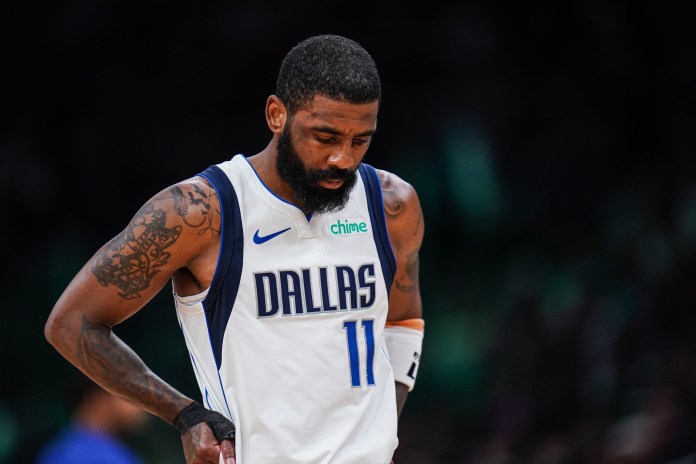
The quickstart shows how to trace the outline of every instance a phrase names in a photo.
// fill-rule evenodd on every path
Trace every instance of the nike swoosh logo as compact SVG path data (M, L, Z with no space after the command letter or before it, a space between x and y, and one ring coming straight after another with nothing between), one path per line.
M272 233L268 235L262 236L259 235L259 230L258 228L253 237L253 242L256 244L262 244L278 236L291 229L289 226L288 228Z

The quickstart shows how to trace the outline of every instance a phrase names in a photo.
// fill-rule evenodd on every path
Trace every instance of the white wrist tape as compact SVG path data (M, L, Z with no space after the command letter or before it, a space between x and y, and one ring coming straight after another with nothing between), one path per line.
M391 365L394 372L395 381L399 382L407 386L409 391L413 389L418 369L422 348L422 343L424 335L422 319L413 319L406 321L388 322L385 328L385 340Z

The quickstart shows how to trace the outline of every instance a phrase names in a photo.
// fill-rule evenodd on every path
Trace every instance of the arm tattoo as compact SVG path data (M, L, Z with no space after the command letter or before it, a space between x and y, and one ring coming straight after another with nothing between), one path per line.
M213 235L220 233L220 230L214 226L215 215L221 217L220 209L211 210L211 199L218 194L212 189L207 193L197 185L193 184L194 191L189 191L185 194L179 186L174 186L169 189L173 196L175 204L174 209L179 216L183 219L184 223L193 228L200 228L197 235L202 235L209 232ZM194 208L195 213L200 215L200 219L194 221L188 208Z
M127 300L142 297L139 292L149 287L152 279L159 272L157 268L166 264L171 256L166 250L178 239L181 233L181 226L166 228L166 212L161 209L155 209L152 204L148 202L137 214L126 230L110 242L95 259L91 269L99 284L103 286L114 285L120 289L118 295Z
M403 210L403 206L402 202L398 201L385 201L384 206L386 214L391 217L395 217L399 215Z
M405 269L406 277L400 280L395 279L394 282L397 288L402 292L409 293L417 289L418 285L417 283L418 279L418 266L419 260L417 250L407 256Z
M113 363L113 359L114 353L108 345L111 331L105 327L93 324L83 316L77 349L77 355L83 368L90 374L95 375L99 374L104 375L110 380L114 373L108 366L108 362L104 363L101 359L106 358Z
M107 327L91 323L84 315L78 341L77 354L82 366L91 377L102 380L116 391L124 393L131 397L135 397L138 403L146 407L158 405L168 394L156 385L152 375L136 354L112 334L111 330Z
M413 291L416 287L415 283L403 283L399 280L395 280L394 282L397 288L401 291L405 293L409 293Z

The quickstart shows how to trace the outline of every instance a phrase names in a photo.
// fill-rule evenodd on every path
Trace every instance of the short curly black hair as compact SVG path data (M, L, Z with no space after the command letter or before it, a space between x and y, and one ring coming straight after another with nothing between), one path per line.
M333 99L358 104L367 103L381 100L381 85L379 75L374 61L368 52L356 42L343 36L326 34L310 37L297 44L284 58L278 74L275 93L285 105L290 115L307 108L315 95L320 95Z

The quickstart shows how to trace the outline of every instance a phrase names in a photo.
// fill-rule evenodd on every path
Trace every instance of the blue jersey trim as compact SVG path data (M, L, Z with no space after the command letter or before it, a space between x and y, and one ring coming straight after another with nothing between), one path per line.
M243 160L247 162L259 181L262 185L268 192L279 200L289 205L302 211L298 206L282 198L272 191L263 181L256 171L247 158L242 155L238 156L243 156ZM303 212L308 222L310 221L313 215L313 212L306 214Z
M361 163L358 169L363 181L367 197L368 209L373 232L373 236L376 246L388 294L389 294L396 270L396 260L390 242L387 230L381 186L375 168L368 164Z
M226 174L217 166L211 166L199 175L208 180L216 191L220 202L222 217L222 225L219 255L216 270L207 295L202 302L205 312L211 344L216 365L219 371L222 361L222 348L225 332L240 285L243 256L244 239L239 204L234 188Z

